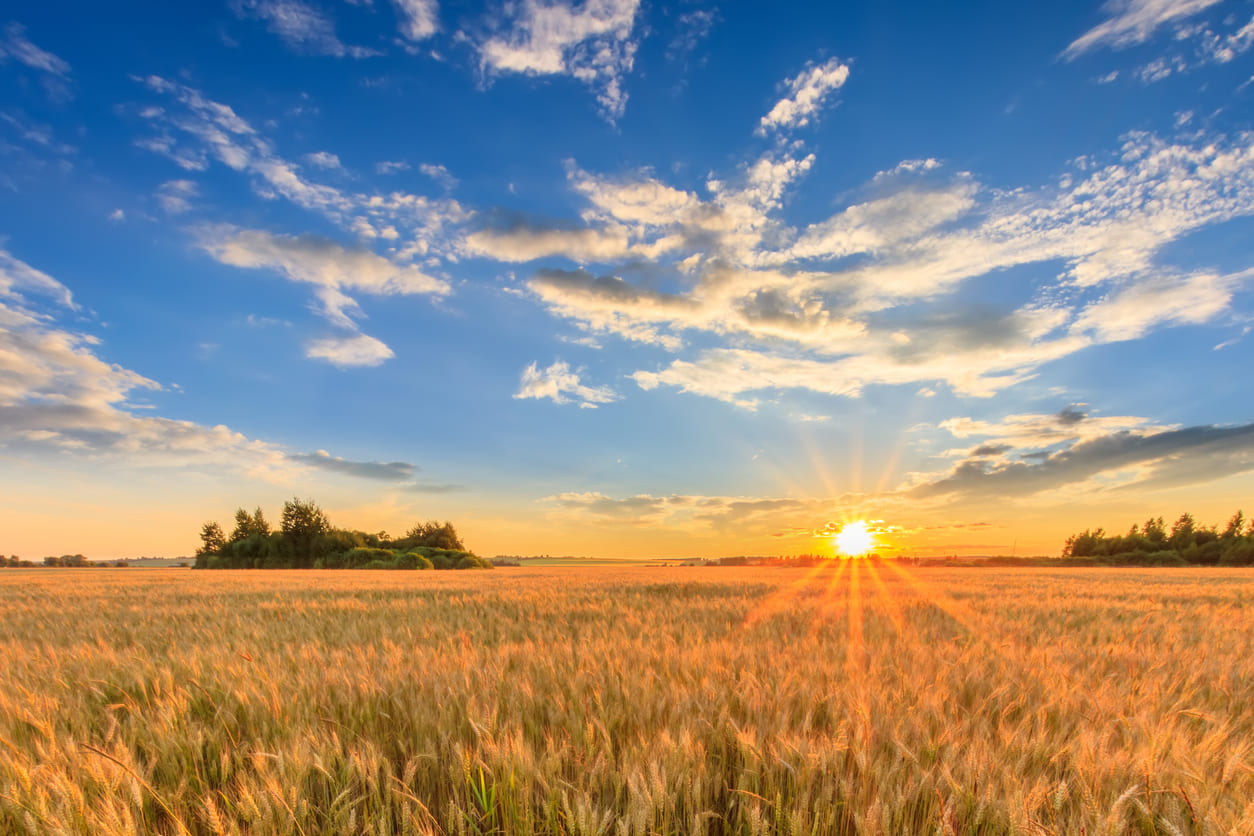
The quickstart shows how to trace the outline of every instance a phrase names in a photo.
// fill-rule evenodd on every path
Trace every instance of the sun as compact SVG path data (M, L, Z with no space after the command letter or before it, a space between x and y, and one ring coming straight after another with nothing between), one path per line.
M871 551L876 545L873 533L868 528L867 521L858 520L845 524L833 537L833 542L838 553L847 557L855 557L864 555Z

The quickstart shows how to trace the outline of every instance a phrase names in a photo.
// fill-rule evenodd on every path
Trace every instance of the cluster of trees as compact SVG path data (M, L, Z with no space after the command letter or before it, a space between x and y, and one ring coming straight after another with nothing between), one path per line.
M11 567L32 567L35 565L32 561L22 559L17 555L6 557L0 553L0 568Z
M273 530L259 507L251 514L242 508L236 511L234 528L228 537L217 522L205 522L200 534L202 544L196 555L194 568L289 568L442 569L493 568L491 563L467 551L451 523L424 522L414 526L402 537L394 539L384 531L373 533L335 528L323 510L311 500L292 499L284 504L279 529Z
M1126 535L1108 535L1100 528L1074 535L1067 539L1063 551L1063 558L1091 558L1104 563L1138 565L1202 565L1247 566L1254 565L1254 522L1247 521L1242 511L1237 511L1223 528L1199 525L1191 514L1183 513L1168 530L1162 517L1148 519L1141 527L1134 523Z

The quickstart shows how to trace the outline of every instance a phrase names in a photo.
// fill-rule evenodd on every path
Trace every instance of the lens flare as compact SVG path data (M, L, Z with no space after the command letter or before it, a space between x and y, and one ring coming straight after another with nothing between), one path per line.
M874 549L876 545L873 534L869 529L866 521L859 520L845 524L834 536L833 540L836 551L840 554L847 557L855 557L865 555Z

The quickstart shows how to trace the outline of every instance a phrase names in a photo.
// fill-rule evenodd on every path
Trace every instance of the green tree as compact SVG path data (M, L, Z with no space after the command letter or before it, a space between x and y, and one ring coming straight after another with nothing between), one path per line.
M1183 552L1190 546L1195 544L1196 538L1196 523L1191 513L1185 512L1174 522L1168 541L1169 547L1179 552Z
M215 522L206 522L202 527L200 537L202 541L202 547L197 551L197 555L218 554L226 545L227 541L220 525Z
M281 531L286 537L307 538L327 533L332 529L329 520L324 511L311 500L304 500L294 498L284 504L281 520Z
M233 543L239 542L249 537L252 533L254 522L253 517L241 507L236 510L235 517L235 526L230 536L229 541Z
M331 532L331 524L325 512L311 500L304 500L294 498L284 504L281 521L281 530L284 538L296 559L298 568L307 568L312 565L319 539Z
M467 551L452 524L448 522L440 523L429 521L415 526L406 533L405 537L394 544L395 549L409 549L415 546L424 546L442 549L460 551Z
M1165 545L1167 540L1167 536L1163 518L1161 517L1147 519L1143 529L1143 533L1146 539L1152 544L1156 546L1161 547Z
M259 505L255 510L252 518L250 534L256 535L264 537L269 535L271 530L268 522L265 518L261 507Z
M1242 511L1238 510L1230 519L1221 536L1223 540L1234 540L1242 535L1245 522L1245 519Z

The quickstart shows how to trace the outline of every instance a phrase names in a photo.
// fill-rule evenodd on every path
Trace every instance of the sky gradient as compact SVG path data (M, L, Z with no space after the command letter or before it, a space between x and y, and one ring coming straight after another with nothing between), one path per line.
M260 505L274 518L288 497L314 497L338 526L400 533L420 519L451 519L476 553L667 557L830 552L832 531L851 519L873 520L887 554L1057 554L1068 533L1190 511L1209 524L1254 507L1254 423L1249 334L1254 316L1254 5L1244 0L1136 0L1038 5L944 4L643 4L635 0L453 4L429 0L256 0L105 7L55 1L10 11L0 36L0 554L190 555L201 523Z

